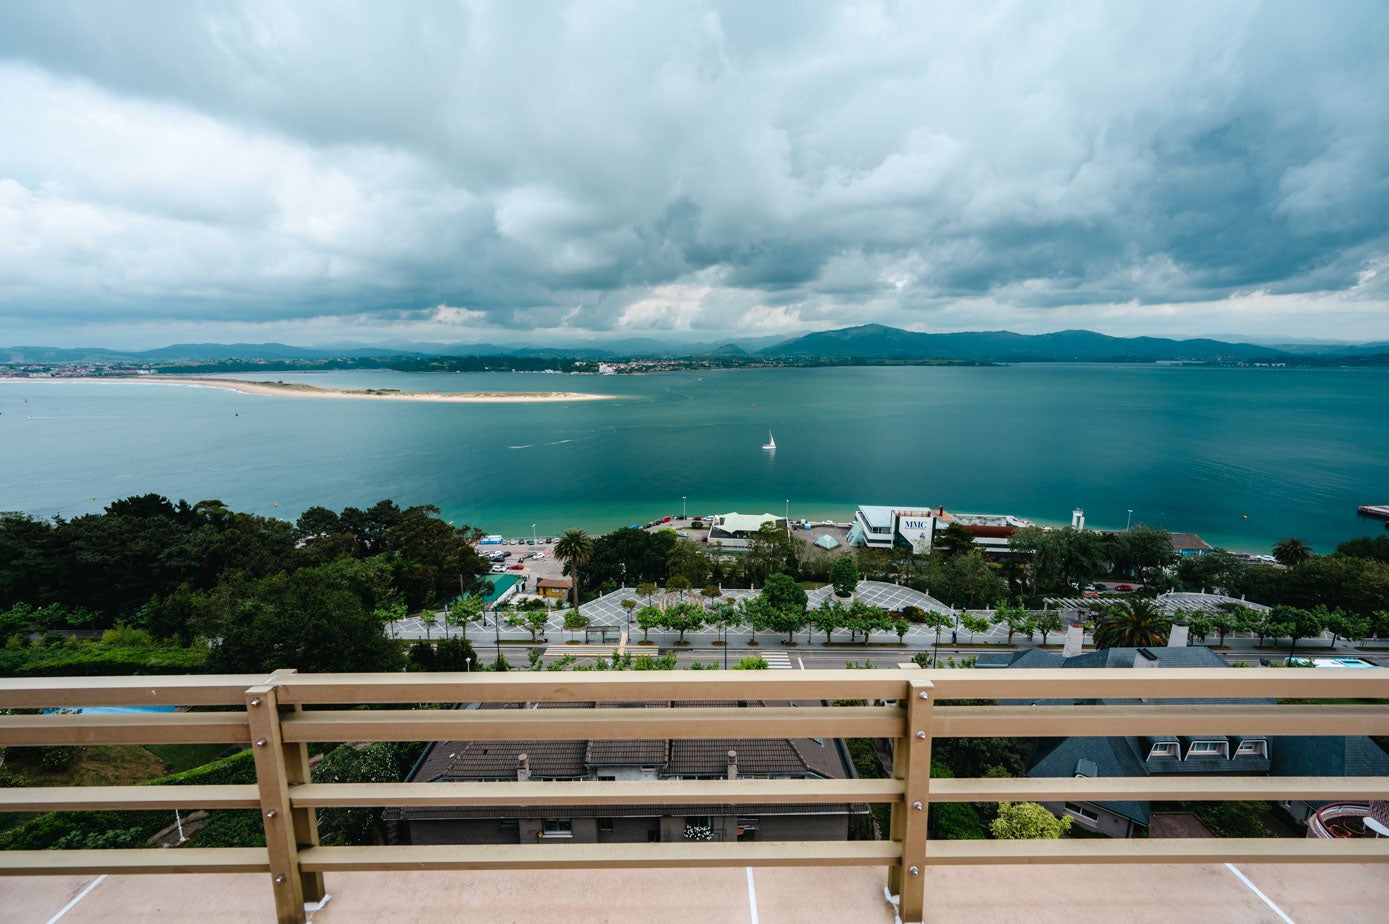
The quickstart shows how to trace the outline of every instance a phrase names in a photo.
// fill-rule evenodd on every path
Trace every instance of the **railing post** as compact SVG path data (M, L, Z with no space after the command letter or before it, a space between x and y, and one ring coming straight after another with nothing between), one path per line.
M281 745L287 785L293 787L312 782L307 743ZM311 808L294 808L291 815L297 844L300 849L318 846L319 836L316 811ZM318 872L301 872L300 877L304 901L309 904L326 902L328 897L325 887L323 874ZM303 711L303 705L280 706L282 716L286 713L299 713ZM296 669L277 669L273 677L297 673Z
M307 770L307 761L299 761L300 745L286 745L282 738L277 691L272 684L250 687L245 694L263 825L265 833L278 924L302 924L305 920L305 886L299 865L300 838L296 829L289 796L291 766Z
M893 752L893 777L904 782L904 800L892 806L890 838L901 846L901 857L897 865L889 868L889 890L899 897L898 917L906 924L918 924L924 919L924 888L932 733L931 728L934 688L928 680L908 680L907 687L905 738L895 740Z

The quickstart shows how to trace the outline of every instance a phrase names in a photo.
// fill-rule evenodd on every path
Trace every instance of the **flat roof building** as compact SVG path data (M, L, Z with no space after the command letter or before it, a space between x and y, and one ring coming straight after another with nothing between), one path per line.
M712 547L716 542L723 551L745 551L749 544L748 539L765 525L770 523L782 529L787 529L787 517L765 513L758 515L746 515L733 512L711 518L707 541Z
M936 533L952 524L959 524L972 535L975 544L991 551L1007 552L1008 538L1019 528L1033 526L1031 521L1010 515L988 514L959 514L947 512L943 507L900 507L861 505L855 511L853 525L848 536L848 544L870 548L885 549L910 547L916 554L926 554L931 551Z

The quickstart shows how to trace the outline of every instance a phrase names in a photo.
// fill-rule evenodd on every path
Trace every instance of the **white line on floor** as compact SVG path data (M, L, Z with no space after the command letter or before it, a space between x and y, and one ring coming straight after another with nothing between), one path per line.
M1232 864L1226 862L1225 866L1265 903L1276 914L1287 924L1295 924L1291 918L1257 887L1240 871Z
M54 924L60 920L64 915L74 907L94 889L108 877L104 873L90 883L76 896L54 915L48 920L47 924Z
M751 924L759 924L757 909L756 895L753 876L753 869L747 866L746 870L748 893L750 909L750 918Z

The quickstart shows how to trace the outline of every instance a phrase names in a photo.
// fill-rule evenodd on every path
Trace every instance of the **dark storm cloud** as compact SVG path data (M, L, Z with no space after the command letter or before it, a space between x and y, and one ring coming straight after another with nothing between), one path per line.
M998 4L494 3L44 3L0 6L0 324L25 332L177 322L211 332L277 324L301 337L427 332L663 330L761 333L878 321L922 328L1099 326L1142 333L1146 317L1199 333L1212 315L1236 324L1255 297L1295 328L1330 310L1343 325L1382 319L1389 256L1389 14L1380 3Z

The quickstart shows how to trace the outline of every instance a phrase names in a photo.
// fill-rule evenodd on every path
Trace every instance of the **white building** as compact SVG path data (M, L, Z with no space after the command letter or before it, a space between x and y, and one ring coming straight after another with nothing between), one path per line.
M932 548L935 534L953 523L963 527L973 535L974 543L987 551L1007 552L1009 537L1016 529L1035 525L1030 521L1009 515L977 514L955 514L945 511L943 507L913 507L859 506L855 510L854 521L847 538L850 545L879 549L910 546L916 554L928 554Z
M901 508L884 506L861 506L855 509L853 524L847 538L848 544L877 549L890 549L902 544L911 546L914 552L925 555L930 552L936 525L936 515L930 507Z
M711 518L707 541L712 547L716 544L724 551L745 551L749 545L748 537L757 532L766 524L771 523L782 529L787 529L786 517L765 513L758 515L745 515L734 512Z

